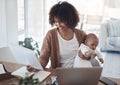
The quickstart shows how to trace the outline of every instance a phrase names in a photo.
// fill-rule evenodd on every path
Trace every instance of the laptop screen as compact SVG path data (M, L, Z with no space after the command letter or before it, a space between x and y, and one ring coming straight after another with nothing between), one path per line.
M102 67L94 67L92 68L58 68L56 69L56 73L57 77L58 85L97 85L101 75Z

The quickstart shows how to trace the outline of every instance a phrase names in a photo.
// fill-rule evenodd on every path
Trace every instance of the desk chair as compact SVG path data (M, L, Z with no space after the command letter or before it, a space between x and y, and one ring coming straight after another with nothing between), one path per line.
M93 67L101 67L98 61L99 60L93 59L91 61Z

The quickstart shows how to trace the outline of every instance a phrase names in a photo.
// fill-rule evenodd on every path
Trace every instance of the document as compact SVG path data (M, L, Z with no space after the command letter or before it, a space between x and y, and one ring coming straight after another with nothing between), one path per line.
M3 47L1 48L0 49L0 61L3 62L1 61L5 62L3 61L7 62L11 62L16 63L17 62L15 58L15 57L11 51L9 47Z
M43 69L39 61L38 62L38 57L36 55L34 51L24 47L17 45L11 45L7 47L4 47L0 48L0 61L5 61L15 63L26 65L29 65L37 69Z
M6 73L2 64L0 64L0 74L2 74Z
M28 72L26 68L26 66L24 66L19 69L11 73L13 75L17 77L19 77L24 78L32 75L33 74L34 74L33 79L36 78L34 79L38 78L39 80L39 82L41 82L47 78L47 77L52 73L47 71L41 70L37 72Z
M26 66L24 66L11 73L11 75L15 75L13 76L24 78L33 74L35 73L33 72L31 72L27 71L27 70Z

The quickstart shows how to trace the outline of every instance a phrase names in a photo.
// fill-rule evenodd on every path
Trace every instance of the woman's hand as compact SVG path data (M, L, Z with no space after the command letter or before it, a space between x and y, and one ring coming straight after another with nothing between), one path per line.
M36 69L30 66L27 66L27 70L30 72L35 72L39 70L37 69Z

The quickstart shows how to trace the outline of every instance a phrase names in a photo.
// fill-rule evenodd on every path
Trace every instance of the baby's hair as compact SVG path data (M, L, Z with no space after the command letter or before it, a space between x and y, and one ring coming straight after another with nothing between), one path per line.
M87 33L86 39L93 38L94 38L98 39L96 35L93 33L89 33L88 35Z
M92 38L93 40L93 38L98 40L98 38L94 33L90 33L86 35L84 42L85 44L85 41L91 39Z

